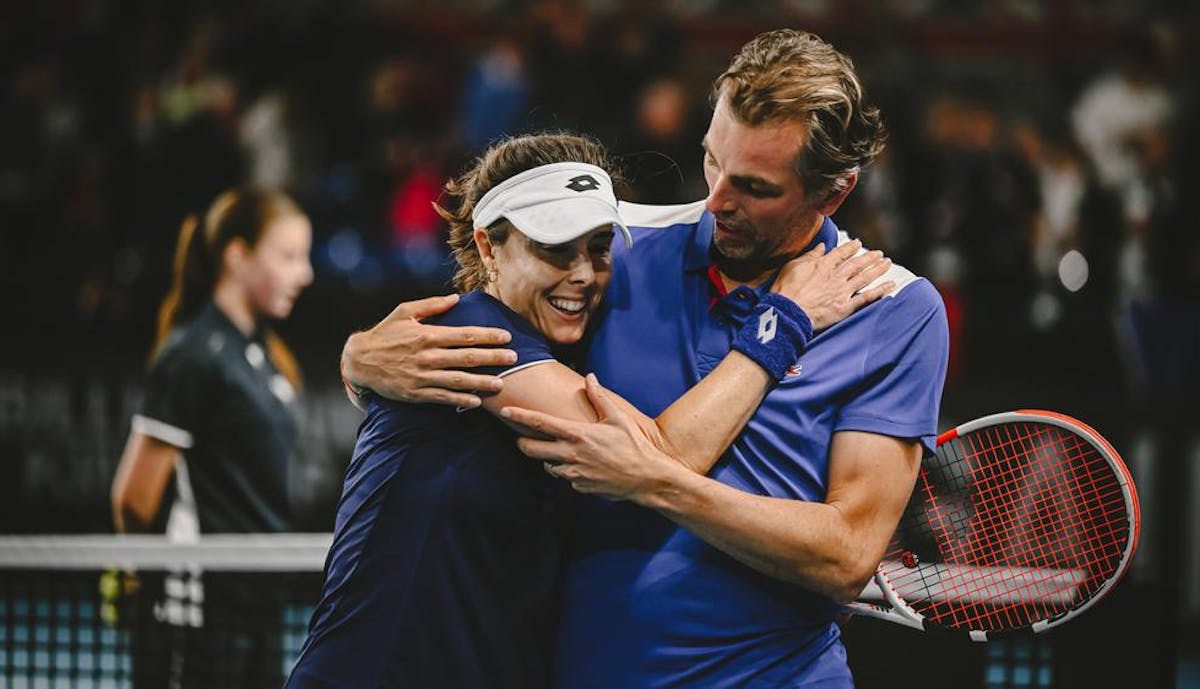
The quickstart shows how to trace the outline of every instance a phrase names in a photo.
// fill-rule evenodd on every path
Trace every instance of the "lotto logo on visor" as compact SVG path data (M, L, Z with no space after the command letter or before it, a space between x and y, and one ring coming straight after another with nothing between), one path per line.
M596 190L600 188L600 183L592 175L580 175L571 179L567 188L577 192Z
M492 188L474 205L473 220L475 228L488 227L502 218L507 219L516 229L537 242L552 245L570 242L598 228L613 226L619 229L628 245L632 245L632 238L620 215L609 175L599 167L583 163L567 162L540 166L513 176Z

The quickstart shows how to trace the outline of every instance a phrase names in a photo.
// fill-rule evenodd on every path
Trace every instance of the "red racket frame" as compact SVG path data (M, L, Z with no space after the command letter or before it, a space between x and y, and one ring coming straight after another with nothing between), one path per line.
M1088 574L1085 570L1011 566L977 567L971 572L974 589L964 589L963 566L953 560L966 554L974 558L989 555L988 547L970 549L970 553L952 552L949 563L924 563L902 545L899 531L871 582L856 602L847 606L848 612L874 617L925 631L939 630L964 634L978 642L1018 633L1041 633L1077 617L1107 595L1123 577L1136 550L1140 528L1140 505L1130 473L1112 445L1090 426L1067 415L1043 410L1026 409L992 415L967 422L938 436L938 447L986 429L1034 423L1055 426L1082 437L1105 460L1119 489L1127 532L1118 563L1112 572L1078 599L1076 591ZM909 509L934 504L938 496L917 493L931 488L924 464ZM920 579L917 586L930 598L909 601L894 581L900 575ZM992 496L992 503L1014 503L1019 497L1007 493ZM938 556L945 556L946 544L957 539L944 533L945 538L938 538ZM1033 599L1012 599L1031 585L1038 589ZM976 602L952 604L932 602L937 596L951 601L955 596ZM1001 529L1012 525L1005 522L984 538L996 539L1004 537ZM1013 613L1017 605L1045 607L1044 615L1037 609ZM941 466L945 468L970 460L961 457ZM973 511L969 517L972 529L978 529ZM1030 441L1033 435L1013 440ZM1045 530L1034 535L1045 538ZM1012 606L1006 614L1004 605Z

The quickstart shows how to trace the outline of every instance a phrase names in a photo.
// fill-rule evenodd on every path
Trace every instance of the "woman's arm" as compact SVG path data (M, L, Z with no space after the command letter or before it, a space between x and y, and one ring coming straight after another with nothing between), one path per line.
M655 418L648 417L627 401L609 390L610 397L639 427L648 440L659 450L699 473L706 473L738 434L774 382L770 374L743 354L732 351L712 372ZM582 421L597 421L597 416L587 397L584 378L563 364L551 361L525 368L504 377L505 385L501 391L483 399L483 407L496 415L507 406L551 413L566 419ZM511 423L520 433L531 434L530 429Z
M743 353L732 350L712 372L652 420L614 393L608 392L615 403L636 422L644 435L657 449L679 461L696 473L706 474L740 432L776 379ZM819 248L790 262L772 287L805 308L816 329L823 329L884 295L893 287L887 282L867 291L863 288L882 274L891 264L876 251L853 258L860 245L851 241L824 255ZM596 421L596 414L587 396L584 378L562 364L551 362L521 369L505 377L502 390L483 400L483 407L498 415L503 407L516 407L550 413L568 420Z
M165 489L180 455L180 448L132 429L127 440L111 489L111 502L115 529L119 533L144 531L149 528L160 508Z

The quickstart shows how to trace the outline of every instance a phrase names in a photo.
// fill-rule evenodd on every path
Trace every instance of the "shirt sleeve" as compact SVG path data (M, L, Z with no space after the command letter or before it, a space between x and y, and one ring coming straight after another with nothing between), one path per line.
M508 331L512 337L510 343L502 346L516 351L517 363L506 366L483 366L471 370L474 372L489 375L505 376L527 367L556 360L548 342L529 322L497 300L482 292L472 292L462 296L458 304L448 312L428 321L446 326L478 326L500 328Z
M175 346L163 351L150 369L143 401L138 413L134 415L132 424L133 430L182 449L192 448L208 392L215 381L211 364L183 346Z
M928 455L935 449L939 405L946 373L949 349L948 330L944 306L939 295L930 283L922 279L881 303L882 309L865 353L862 381L840 412L833 431L849 430L870 432L896 437L920 439Z

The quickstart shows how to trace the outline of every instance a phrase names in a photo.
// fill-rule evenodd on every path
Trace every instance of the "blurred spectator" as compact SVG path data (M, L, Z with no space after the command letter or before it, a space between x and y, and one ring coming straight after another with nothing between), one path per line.
M167 206L177 218L204 207L231 180L243 180L244 161L238 139L238 125L240 104L238 87L233 79L216 71L213 65L219 37L219 27L213 23L201 23L193 32L185 44L177 63L169 72L159 88L158 112L162 122L161 150L165 163L161 168L166 177L161 188L168 198Z
M1197 183L1194 163L1198 142L1195 120L1199 112L1192 72L1170 59L1172 34L1152 29L1137 31L1124 62L1115 74L1101 76L1084 94L1075 111L1078 134L1090 151L1102 179L1119 195L1124 225L1119 260L1119 288L1116 301L1116 324L1124 350L1132 398L1133 437L1128 451L1143 500L1144 533L1137 575L1156 589L1156 599L1161 607L1156 682L1173 682L1180 655L1180 634L1187 603L1186 588L1197 576L1196 534L1185 525L1200 523L1195 516L1195 478L1200 470L1200 438L1193 396L1200 383L1200 249L1193 208L1185 194Z
M44 200L70 171L82 142L83 114L75 98L66 91L58 61L50 57L34 58L19 68L6 93L4 112L2 116L3 128L0 132L0 199L11 203Z
M1072 116L1076 136L1095 169L1100 183L1120 196L1126 219L1134 225L1145 223L1151 213L1144 158L1159 149L1173 110L1172 98L1160 79L1161 65L1157 62L1155 45L1151 33L1140 32L1129 43L1123 60L1117 69L1100 75L1085 88L1073 109Z
M896 166L896 150L890 141L888 145L868 168L862 172L854 194L849 197L839 212L844 224L856 228L856 234L868 245L878 247L890 256L900 256L908 252L911 241L910 231L901 206L901 175Z
M644 203L684 203L703 198L707 192L703 177L697 171L702 169L700 148L695 144L704 134L699 128L701 120L694 116L691 100L684 85L677 78L664 78L650 83L640 92L636 100L632 131L622 147L627 153L624 157L628 175L637 200Z
M463 142L468 151L478 151L500 137L516 133L522 128L529 111L531 86L524 47L514 38L506 35L499 38L477 58L466 80L463 110Z
M612 105L604 101L597 84L602 77L602 65L592 47L592 16L578 0L539 0L534 3L530 14L532 42L530 48L530 66L535 80L534 99L536 105L532 127L538 129L558 129L594 131L593 122L605 119L602 113Z
M368 77L366 108L361 125L365 138L360 156L365 173L365 182L362 201L368 210L369 223L373 229L384 229L393 191L399 178L407 175L415 152L430 152L440 150L448 136L451 119L446 116L451 101L447 96L447 85L442 83L436 69L423 59L408 55L391 57L382 62ZM376 238L386 237L387 229Z
M77 168L85 157L83 112L64 80L58 60L48 56L38 56L16 66L11 81L0 82L0 150L0 267L4 274L3 284L11 290L22 290L33 280L41 296L60 309L67 306L62 283L38 284L29 269L62 248L68 256L77 255L60 234L64 217L64 199L70 195Z
M367 108L364 116L366 136L361 157L366 174L359 202L365 210L361 230L353 229L366 252L354 266L347 267L352 287L372 289L386 281L403 286L406 290L433 289L443 276L440 220L431 207L441 187L444 162L455 119L447 116L452 104L450 87L440 69L426 58L407 55L389 57L369 76ZM387 263L393 269L384 275L381 266Z
M1031 304L1030 318L1033 327L1046 331L1062 318L1061 294L1063 289L1076 293L1087 283L1086 254L1080 253L1080 221L1088 183L1086 166L1067 137L1047 134L1034 123L1026 121L1018 124L1014 132L1014 142L1019 155L1032 170L1036 178L1039 207L1032 223L1030 244L1032 265L1036 273L1037 293ZM1084 260L1080 268L1071 269L1073 261Z
M248 158L248 180L253 185L262 188L286 189L292 187L296 159L292 134L289 123L289 100L282 91L274 90L262 95L250 105L242 115L239 128L239 138Z
M918 233L917 247L931 262L927 270L936 281L939 274L961 277L963 301L963 345L958 354L968 371L1007 360L1013 365L1019 365L1002 353L1021 346L1033 281L1028 241L1039 198L1031 169L1008 149L1002 138L1000 116L995 107L982 100L948 92L936 98L926 112L924 141L910 162L916 174L911 174L907 191Z
M1117 330L1124 352L1139 425L1131 457L1148 494L1147 525L1150 534L1161 530L1156 487L1164 485L1159 477L1164 471L1179 480L1174 472L1181 458L1174 450L1164 464L1157 421L1173 398L1181 400L1178 384L1187 386L1188 355L1173 345L1186 318L1181 319L1163 286L1180 272L1167 253L1159 252L1158 270L1150 270L1150 247L1161 247L1177 221L1167 142L1177 105L1167 85L1155 33L1137 27L1128 34L1117 69L1099 74L1083 91L1071 113L1075 135L1089 159L1101 187L1116 199L1115 276L1114 310ZM1160 560L1164 536L1147 538L1140 573L1151 577L1166 573Z
M394 266L401 277L410 287L423 291L437 291L450 275L449 254L445 234L445 224L435 210L434 205L441 193L445 177L443 171L433 161L417 159L408 174L397 182L390 199L388 218L390 227L389 244Z
M676 77L682 73L682 29L677 16L668 11L665 5L657 3L630 2L626 0L613 15L599 22L595 30L596 39L599 43L595 78L595 86L607 107L629 106L629 94L642 92L651 84ZM619 117L628 117L629 112L618 110Z

